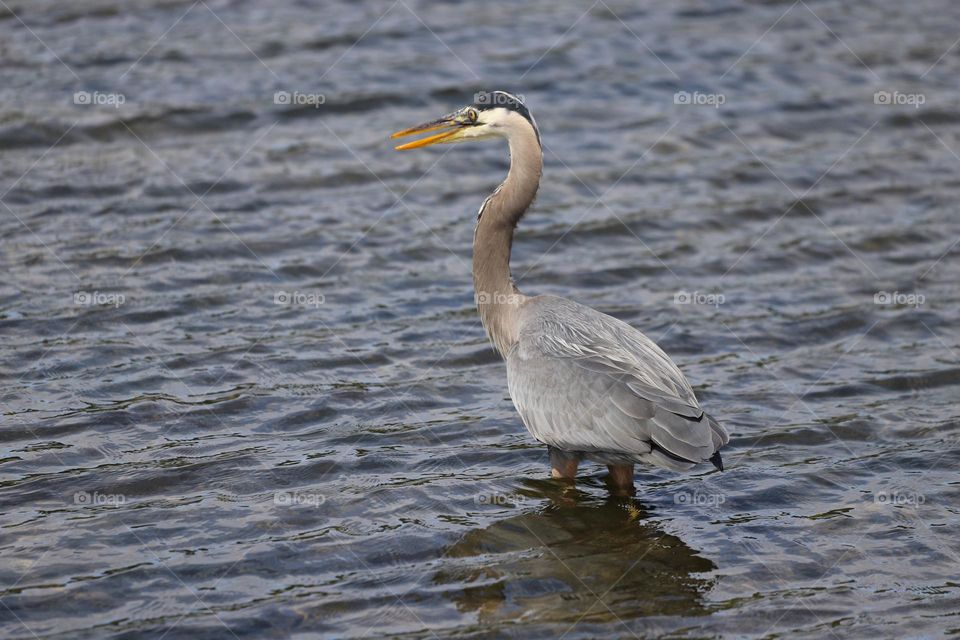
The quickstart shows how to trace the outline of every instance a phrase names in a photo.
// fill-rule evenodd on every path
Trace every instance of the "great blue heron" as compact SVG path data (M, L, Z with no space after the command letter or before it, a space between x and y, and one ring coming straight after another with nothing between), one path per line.
M585 458L608 465L611 485L618 491L633 492L634 463L646 463L673 470L685 470L705 460L724 470L719 450L730 439L724 428L701 409L694 392L680 370L656 344L629 324L569 300L549 295L526 296L519 291L510 276L509 261L514 229L537 193L543 166L539 131L529 110L519 98L504 91L478 93L474 103L443 117L393 134L393 138L429 132L433 135L395 147L399 150L499 137L508 140L511 161L506 180L482 203L475 228L472 271L478 311L490 340L506 362L509 393L528 431L549 449L553 477L574 480L579 461Z

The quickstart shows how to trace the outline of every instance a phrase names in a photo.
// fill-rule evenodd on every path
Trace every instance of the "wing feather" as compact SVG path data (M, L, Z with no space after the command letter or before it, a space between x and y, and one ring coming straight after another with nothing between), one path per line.
M524 316L517 345L507 355L508 378L511 397L527 428L540 441L563 450L622 454L673 469L685 469L697 462L708 460L729 438L722 426L702 411L690 385L669 358L655 344L638 331L616 319L560 298L538 295Z

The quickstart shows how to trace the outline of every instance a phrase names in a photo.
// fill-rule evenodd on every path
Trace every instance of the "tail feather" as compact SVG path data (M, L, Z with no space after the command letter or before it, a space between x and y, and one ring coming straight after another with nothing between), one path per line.
M723 461L721 455L719 451L716 451L713 455L709 460L720 472L724 471Z
M729 435L725 428L707 414L704 414L708 421L711 431L715 453L708 459L720 472L724 471L723 461L720 453L720 449L729 442Z
M727 444L729 440L729 435L725 428L709 415L704 414L708 421L711 431L711 433L716 450Z
M720 471L724 471L724 467L720 449L729 442L729 435L725 428L705 412L702 417L706 418L710 429L714 453L708 460ZM660 458L660 465L669 468L682 468L686 465L695 465L696 461L680 455L651 439L650 443L653 455Z

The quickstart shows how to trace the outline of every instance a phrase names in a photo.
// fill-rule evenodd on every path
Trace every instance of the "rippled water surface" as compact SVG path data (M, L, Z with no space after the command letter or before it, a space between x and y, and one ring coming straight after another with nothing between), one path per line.
M211 0L5 0L0 3L0 328L0 558L0 636L6 638L557 637L935 637L960 634L958 268L960 6L947 0L748 2L267 2ZM514 240L513 272L524 292L562 294L626 320L656 339L689 376L705 408L731 429L725 472L639 470L635 501L611 498L601 468L586 464L574 491L549 481L546 451L526 433L507 396L504 365L489 347L473 306L469 263L475 211L507 170L505 145L490 143L396 153L387 134L462 106L482 87L523 93L541 128L546 166L539 198Z

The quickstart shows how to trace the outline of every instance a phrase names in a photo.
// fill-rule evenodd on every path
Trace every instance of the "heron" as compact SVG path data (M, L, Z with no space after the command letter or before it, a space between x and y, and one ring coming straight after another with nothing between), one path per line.
M723 472L720 450L730 440L726 429L704 411L684 374L657 344L631 325L582 304L554 295L525 295L516 287L509 268L514 230L535 199L542 176L543 158L539 129L523 99L502 90L476 93L473 103L440 118L394 133L391 138L431 134L397 146L397 150L498 138L506 138L511 163L505 180L484 200L477 216L473 244L472 271L475 300L481 322L494 348L505 361L509 394L529 434L548 448L552 477L574 483L580 461L584 459L607 465L612 491L634 494L634 466L639 463L681 472L707 460Z

